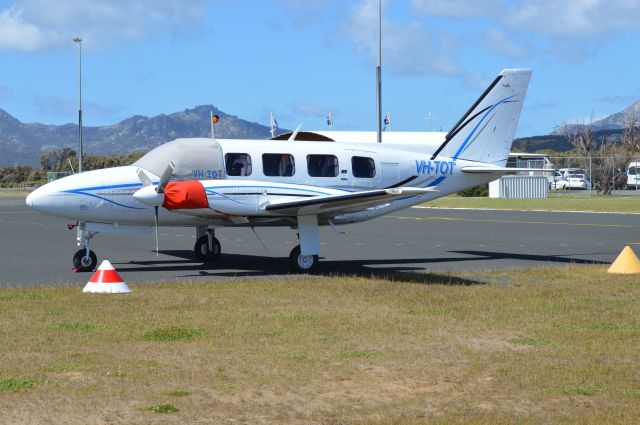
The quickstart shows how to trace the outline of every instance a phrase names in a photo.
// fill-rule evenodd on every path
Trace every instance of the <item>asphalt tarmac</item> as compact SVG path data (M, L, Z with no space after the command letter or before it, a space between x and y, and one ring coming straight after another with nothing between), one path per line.
M368 222L341 227L346 234L338 235L330 228L321 228L322 252L318 274L345 274L365 276L400 275L409 276L419 272L445 276L449 271L462 271L547 266L551 265L611 263L627 243L640 243L640 215L436 209L412 208ZM91 246L100 260L109 259L128 283L195 280L278 275L289 274L287 255L297 243L295 231L287 228L258 228L257 232L267 247L267 252L250 229L219 228L216 234L222 245L222 253L217 262L205 265L196 261L193 252L196 231L191 228L166 228L160 227L160 254L155 254L155 241L152 236L96 235ZM28 209L21 197L0 197L0 287L62 284L85 285L91 273L72 273L71 257L78 248L75 243L75 230L69 231L65 220L50 217Z

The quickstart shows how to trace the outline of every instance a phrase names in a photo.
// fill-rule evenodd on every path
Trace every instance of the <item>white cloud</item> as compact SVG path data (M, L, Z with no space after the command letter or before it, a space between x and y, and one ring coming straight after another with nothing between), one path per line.
M8 88L4 86L0 86L0 102L1 102L9 98L10 92Z
M590 0L572 1L540 0L532 3L512 7L503 22L513 27L525 28L532 32L554 35L576 37L590 37L622 30L640 31L640 3L633 0Z
M14 6L0 12L0 50L9 49L16 49L28 51L34 50L40 47L44 42L43 35L39 28L23 19L21 9Z
M490 50L508 57L512 59L521 59L527 57L531 52L531 48L525 49L517 45L502 29L492 28L485 33L485 39L487 46Z
M0 50L13 49L31 51L69 43L74 36L81 36L86 46L104 46L123 39L139 39L159 31L169 31L176 34L189 31L202 20L205 0L193 0L186 2L175 0L139 0L123 1L95 0L90 2L83 0L20 0L7 9L0 11Z
M492 13L498 13L501 8L501 0L485 0L481 1L473 0L411 0L411 8L415 13L428 16L440 16L460 18L475 17Z
M542 34L577 37L590 37L621 30L640 31L640 3L636 0L586 0L574 1L540 0L533 1L527 0L486 0L482 1L472 0L411 0L411 7L415 13L427 16L434 16L476 19L480 17L492 18L508 27L526 29L531 32Z
M382 40L383 62L384 68L397 75L421 75L428 74L451 75L461 75L462 71L455 61L457 49L453 38L444 36L434 31L430 31L418 22L403 23L383 19L382 28L383 35ZM344 27L344 33L358 51L367 54L371 60L376 60L377 52L378 4L376 0L363 0L353 8L350 16ZM383 1L384 9L389 1Z
M600 98L599 101L619 105L626 105L624 106L630 105L637 101L640 97L640 93L636 89L633 94L615 95L607 95Z
M329 108L314 104L302 103L296 103L291 106L292 115L299 115L313 117L321 117L327 115L330 109Z
M43 116L54 117L58 118L65 117L73 118L78 114L78 100L76 99L52 96L36 96L33 101L39 114ZM83 115L92 119L115 120L120 116L124 109L121 105L104 105L99 103L83 101Z

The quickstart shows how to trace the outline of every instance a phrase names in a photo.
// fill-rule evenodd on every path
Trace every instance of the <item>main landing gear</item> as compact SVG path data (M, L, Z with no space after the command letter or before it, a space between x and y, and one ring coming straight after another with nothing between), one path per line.
M319 261L320 245L318 221L317 216L312 215L308 216L297 216L298 226L298 236L300 243L290 252L289 259L291 270L297 273L311 273L317 268Z
M318 267L319 261L320 246L318 222L317 216L297 216L298 237L300 244L293 248L289 256L290 269L296 273L312 273ZM95 253L90 250L90 239L97 233L96 228L92 227L93 230L88 230L87 223L81 222L77 224L77 245L81 247L73 257L73 263L74 271L93 271L97 265L97 258ZM195 229L197 238L194 248L194 253L197 259L205 263L213 262L219 257L221 250L221 244L215 236L215 230L200 226ZM70 230L76 225L69 225Z
M314 271L317 267L319 263L319 255L302 255L300 245L295 246L289 256L289 260L290 266L293 271L297 273L310 273Z
M215 238L215 230L200 227L196 228L197 234L197 239L194 248L194 254L201 262L212 262L216 260L220 254L221 250L221 245L217 238Z

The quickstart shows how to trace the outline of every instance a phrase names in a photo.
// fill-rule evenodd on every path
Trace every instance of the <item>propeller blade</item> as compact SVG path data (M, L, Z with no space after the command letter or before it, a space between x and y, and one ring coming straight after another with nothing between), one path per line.
M156 188L156 192L159 193L163 193L165 188L169 181L173 173L175 166L174 160L173 162L172 160L164 171L162 175L158 185Z
M142 169L138 168L136 172L139 179L143 185L144 186L148 186L152 184L152 180L151 179Z
M154 219L155 231L156 251L156 255L158 258L159 254L159 250L158 231L158 212L159 208L158 206L154 206Z

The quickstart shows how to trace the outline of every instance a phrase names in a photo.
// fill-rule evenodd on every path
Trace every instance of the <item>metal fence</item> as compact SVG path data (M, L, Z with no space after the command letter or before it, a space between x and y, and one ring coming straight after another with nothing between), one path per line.
M550 168L555 171L559 171L565 174L585 174L591 183L591 189L587 191L590 195L595 195L603 191L616 195L626 196L640 195L640 189L633 176L627 185L627 173L630 163L635 162L640 162L640 157L636 157L627 162L617 157L548 157L551 164L547 164L545 168ZM549 174L548 177L550 184L549 194L561 192L555 188L553 183L558 177L554 177Z
M36 189L39 185L16 184L15 184L12 184L0 187L0 191L11 192L30 192Z

